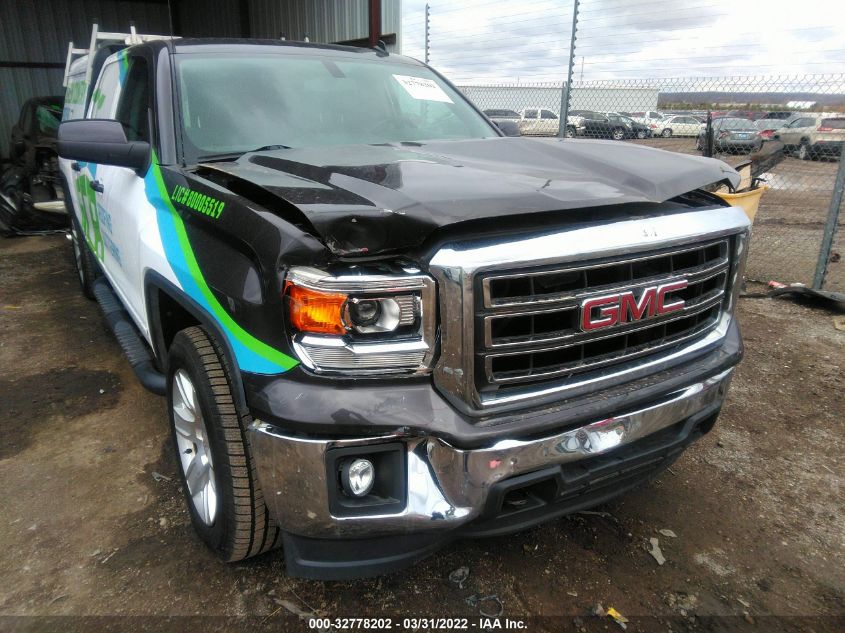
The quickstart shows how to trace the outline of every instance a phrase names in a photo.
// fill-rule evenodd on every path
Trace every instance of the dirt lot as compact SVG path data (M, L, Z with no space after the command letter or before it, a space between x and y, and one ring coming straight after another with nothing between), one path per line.
M511 537L458 543L402 574L360 582L326 583L287 579L278 552L239 565L222 565L194 538L177 484L163 400L141 389L94 305L79 294L66 241L61 236L4 240L0 244L0 399L0 545L0 629L88 631L112 627L140 630L281 628L298 623L281 601L328 616L479 616L470 596L497 595L505 616L564 616L530 622L530 630L621 630L611 621L586 618L598 602L632 619L628 630L678 630L845 631L845 459L844 333L834 329L830 313L781 301L744 299L739 310L748 350L718 426L656 481L591 514L581 513ZM231 619L194 620L153 618L87 620L9 616L227 616ZM667 561L660 567L645 549L651 537L657 537ZM449 572L465 565L471 573L463 588L449 582Z

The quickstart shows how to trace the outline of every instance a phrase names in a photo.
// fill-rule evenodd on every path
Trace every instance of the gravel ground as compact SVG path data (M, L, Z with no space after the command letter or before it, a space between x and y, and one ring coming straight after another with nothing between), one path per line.
M658 479L595 511L567 517L513 536L455 544L405 572L360 582L315 582L286 578L278 551L241 564L220 564L194 537L177 483L163 399L141 389L94 304L79 294L67 241L60 236L0 241L0 324L3 334L0 344L0 509L0 630L224 630L306 628L288 611L291 606L329 616L478 616L483 605L472 605L472 596L497 595L506 617L546 616L528 622L529 630L620 630L611 620L588 617L598 603L630 617L629 630L682 631L845 631L844 397L845 333L835 330L830 312L784 301L745 299L739 303L747 350L719 424ZM650 538L657 538L667 561L660 567L647 551ZM467 566L470 578L461 587L449 582L450 571ZM206 616L205 621L162 616ZM66 616L104 616L92 620Z

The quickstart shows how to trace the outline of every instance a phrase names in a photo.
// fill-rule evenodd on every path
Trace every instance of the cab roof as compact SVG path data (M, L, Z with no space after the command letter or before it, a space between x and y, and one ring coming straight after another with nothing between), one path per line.
M210 38L174 38L142 43L136 46L157 48L166 47L176 54L215 53L234 53L247 51L287 55L329 54L341 58L356 58L367 57L375 59L387 59L415 65L424 65L420 62L412 58L375 49L331 44L310 43L295 41L264 39Z

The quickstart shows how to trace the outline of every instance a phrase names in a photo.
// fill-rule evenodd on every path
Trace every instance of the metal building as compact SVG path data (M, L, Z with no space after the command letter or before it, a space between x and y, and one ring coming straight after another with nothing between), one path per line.
M379 37L387 44L388 50L400 50L401 0L212 0L24 0L1 0L0 5L0 157L8 157L10 128L17 120L21 105L30 97L63 94L62 80L68 41L74 41L78 45L87 46L93 22L98 20L101 30L127 32L133 20L139 33L170 34L185 36L202 37L242 37L301 40L325 43L342 43L361 46L369 46L370 20L373 10L381 16Z
M527 108L544 108L559 113L561 102L562 84L548 85L502 84L504 85L476 85L459 87L461 91L481 109L508 109L518 111ZM658 100L658 89L645 87L615 87L602 81L601 85L573 85L570 106L571 110L589 110L602 112L623 111L638 111L657 110Z

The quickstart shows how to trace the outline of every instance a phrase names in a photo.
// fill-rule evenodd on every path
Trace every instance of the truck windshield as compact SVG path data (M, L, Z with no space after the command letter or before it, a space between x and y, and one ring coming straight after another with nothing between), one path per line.
M497 132L452 88L425 67L386 60L357 60L339 56L258 54L178 54L176 63L186 159L190 161L231 154L235 155L266 146L302 147L498 137Z

